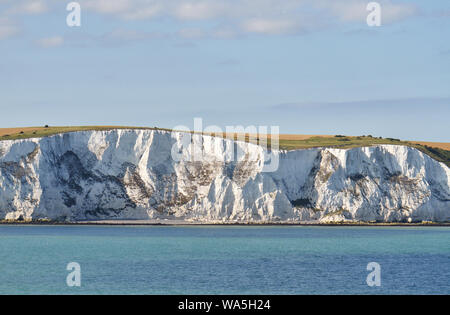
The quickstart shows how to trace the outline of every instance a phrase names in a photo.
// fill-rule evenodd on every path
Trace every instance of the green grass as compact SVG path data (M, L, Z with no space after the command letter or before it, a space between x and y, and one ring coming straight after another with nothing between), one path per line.
M280 149L287 150L304 149L311 148L326 147L347 149L349 148L362 147L385 144L390 145L401 145L413 147L426 154L438 161L444 163L450 168L450 151L442 149L414 143L397 139L366 136L335 136L333 137L312 137L305 140L293 140L279 139L279 145ZM270 139L266 144L270 148ZM246 139L248 142L248 137Z
M327 147L346 148L351 148L355 147L368 146L380 144L386 144L407 145L407 142L397 140L383 139L363 136L359 137L338 137L314 137L304 140L285 140L281 139L279 144L281 149L289 150L301 148Z
M46 127L24 128L25 129L31 129L33 130L6 135L0 136L0 140L16 140L34 138L39 138L51 136L64 133L82 131L105 131L117 129L129 129L152 130L165 130L170 131L170 129L159 128L155 127L138 127L116 126L72 126L68 127L52 127L44 128Z
M438 161L441 162L445 163L449 168L450 166L450 151L438 148L430 147L426 145L415 144L411 144L412 147L414 147Z
M413 147L428 155L434 159L445 164L450 167L450 151L425 145L418 144L391 138L386 138L367 136L349 136L337 135L328 137L313 137L303 140L291 140L280 138L279 143L280 149L287 150L304 149L309 148L326 147L347 149L349 148L369 146L385 144L396 145L403 145ZM153 130L160 130L171 131L170 129L151 127L104 126L82 126L60 127L53 127L51 126L47 128L43 127L26 128L26 131L0 136L0 140L13 140L45 137L63 133L79 131L103 131L117 129L130 129ZM244 140L256 142L257 140L247 135ZM259 144L270 147L270 139L265 143L262 142Z

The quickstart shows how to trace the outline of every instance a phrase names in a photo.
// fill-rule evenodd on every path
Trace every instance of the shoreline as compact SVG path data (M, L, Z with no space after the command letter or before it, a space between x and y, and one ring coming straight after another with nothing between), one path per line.
M6 220L0 221L0 225L23 225L36 226L45 225L62 226L66 225L73 226L328 226L332 227L339 226L354 226L369 227L373 226L388 227L420 227L424 226L431 227L450 227L450 222L427 222L429 221L412 223L394 222L327 222L321 223L316 221L306 222L308 221L300 222L222 222L196 222L180 220L127 220L106 220L84 221L69 222L44 220L40 221L27 221Z

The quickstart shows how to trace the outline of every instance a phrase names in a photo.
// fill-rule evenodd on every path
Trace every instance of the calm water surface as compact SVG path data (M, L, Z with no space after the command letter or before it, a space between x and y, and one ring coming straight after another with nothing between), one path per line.
M285 226L251 227L237 226L197 227L181 226L173 227L151 226L0 226L0 294L224 294L450 294L450 227L323 227ZM81 288L66 286L66 278L69 272L65 268L70 261L81 264ZM368 262L378 262L381 266L381 287L369 287L366 283Z

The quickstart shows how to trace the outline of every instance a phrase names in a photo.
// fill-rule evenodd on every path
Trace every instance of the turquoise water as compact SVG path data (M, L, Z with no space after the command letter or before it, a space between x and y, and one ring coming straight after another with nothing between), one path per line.
M450 227L356 227L252 226L182 227L144 226L0 226L0 293L7 294L256 294L450 294ZM68 287L66 282L68 262L78 262L81 267L81 287ZM369 273L366 269L368 262L378 262L381 267L381 287L369 287L366 283L366 278Z

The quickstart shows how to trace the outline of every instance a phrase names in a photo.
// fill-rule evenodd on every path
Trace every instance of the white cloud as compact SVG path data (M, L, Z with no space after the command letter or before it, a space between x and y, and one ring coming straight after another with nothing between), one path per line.
M8 38L13 36L19 33L19 28L14 24L7 18L1 18L0 16L0 40Z
M125 14L129 13L134 12L133 9L139 1L127 0L88 0L84 1L79 1L79 2L83 10L85 8L91 10L101 13L106 14L121 14L125 13Z
M11 6L7 12L7 13L12 14L28 14L32 15L39 14L46 12L48 10L48 6L44 0L26 0L22 1L14 1L12 6Z
M199 28L184 28L186 29L181 29L178 33L179 36L186 39L193 39L205 37L205 34L203 30Z
M237 31L230 27L223 27L213 30L210 34L210 35L212 38L221 39L228 39L235 38L237 35Z
M218 37L225 38L236 35L236 31L243 33L254 33L275 35L296 33L305 29L313 29L328 24L332 21L339 23L359 22L365 25L368 12L366 8L368 0L239 0L114 0L79 0L82 7L104 14L110 14L123 19L132 20L150 19L157 17L169 17L183 21L196 20L200 21L204 20L216 22L227 25L220 31L203 30L207 33L212 34L216 33ZM416 14L414 5L397 2L393 0L379 0L382 7L383 22L392 22Z
M128 12L124 14L123 15L124 18L130 20L139 20L146 19L154 17L158 15L162 9L162 5L156 4L153 6L147 7L143 9L139 9L134 11Z
M36 44L41 47L46 48L61 46L64 42L64 38L60 36L55 36L53 37L49 37L40 39L36 41Z
M6 0L0 0L0 8L6 6L6 9L2 12L0 10L0 40L7 39L15 36L21 33L21 29L18 25L16 18L17 15L29 15L40 14L46 11L47 9L46 3L42 0L24 0L20 1Z
M228 10L228 6L226 3L219 1L196 1L194 2L190 1L185 3L180 2L180 4L173 7L173 14L177 17L181 19L185 19L200 20L209 19L223 15Z
M12 25L0 25L0 40L3 39L5 39L11 37L15 35L19 32L18 28Z
M245 21L242 25L242 27L245 32L251 33L272 34L272 35L277 34L284 34L294 32L298 30L298 22L290 20L284 19L286 20L264 19L252 19Z
M198 38L202 37L231 38L248 34L260 34L269 35L292 34L319 29L327 26L345 23L358 23L365 25L368 12L366 8L368 0L76 0L81 4L82 11L89 11L125 20L151 20L157 18L167 18L179 21L177 30L172 32L184 38ZM6 7L5 11L17 19L19 15L34 14L41 14L50 10L61 10L61 0L0 0L1 7ZM414 5L394 0L378 0L382 7L382 23L394 22L416 14L417 10ZM13 36L15 29L11 26L1 26L2 37Z
M403 5L387 4L385 8L382 12L382 18L384 22L389 23L390 23L412 16L418 12L417 8L411 5L407 6Z
M183 20L203 20L216 18L237 20L241 22L252 18L269 19L285 16L292 18L296 18L300 21L312 14L320 14L324 18L333 17L343 21L364 21L367 14L366 7L369 0L78 0L82 8L104 14L109 14L125 19L148 19L158 16L168 16ZM2 0L0 3L9 4L9 12L28 14L37 14L45 12L51 7L61 7L60 0ZM383 13L392 20L403 18L414 13L414 5L394 0L378 0L382 7Z
M316 6L326 11L330 16L338 19L343 22L350 22L365 21L368 14L366 7L370 1L354 0L331 1L329 0L317 0ZM397 21L413 15L417 12L417 8L413 4L399 3L395 3L389 0L377 0L381 7L382 21L389 23Z

